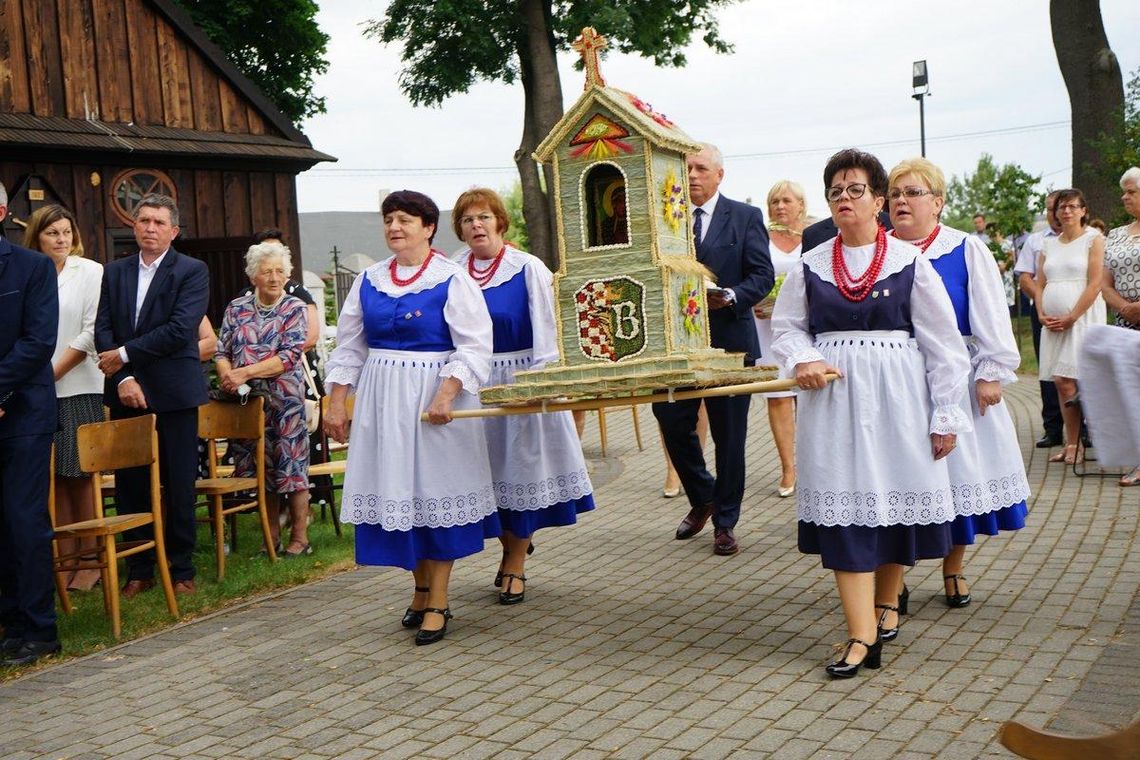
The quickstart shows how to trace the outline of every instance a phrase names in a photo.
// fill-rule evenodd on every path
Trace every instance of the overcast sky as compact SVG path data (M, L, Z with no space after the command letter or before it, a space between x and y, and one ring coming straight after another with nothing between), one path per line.
M797 180L806 187L811 214L826 214L821 173L827 157L839 148L854 145L874 151L886 166L919 153L918 105L911 97L911 62L928 60L932 96L926 100L927 155L949 175L972 171L983 151L1043 176L1043 185L1067 187L1071 174L1069 103L1053 50L1046 0L959 0L955 2L809 0L795 3L752 0L719 11L721 34L737 48L732 55L716 55L700 44L691 45L685 69L656 68L648 60L614 53L605 56L601 69L609 84L638 94L695 138L717 143L726 157L725 195L762 204L770 185L782 178ZM362 37L361 22L384 16L385 0L320 0L319 26L330 36L328 72L316 82L316 91L327 99L328 112L301 125L315 147L339 158L336 164L320 164L298 178L300 211L376 211L381 190L408 188L426 192L447 209L461 191L476 184L508 189L516 179L512 158L521 136L522 86L485 82L435 108L413 108L399 90L400 48ZM1101 7L1110 43L1121 64L1126 83L1140 63L1140 1L1102 0ZM567 107L580 95L583 75L572 68L573 55L558 56Z

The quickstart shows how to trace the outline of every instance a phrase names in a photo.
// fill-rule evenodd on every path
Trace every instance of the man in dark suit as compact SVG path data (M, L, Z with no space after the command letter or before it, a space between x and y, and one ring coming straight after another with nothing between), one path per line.
M0 646L0 666L12 667L31 664L40 658L60 651L55 616L52 550L53 533L48 507L52 437L58 426L52 362L58 327L57 273L48 256L13 245L0 236L0 623L4 631ZM0 221L6 216L7 195L0 184Z
M95 333L100 368L106 376L105 399L113 419L156 413L162 487L164 492L166 547L175 593L183 594L195 592L192 553L195 545L194 486L197 463L197 407L207 402L207 387L199 363L197 334L208 305L208 272L205 263L180 254L170 246L179 233L179 213L173 198L150 194L140 201L134 212L134 230L140 253L108 263L105 267ZM136 468L117 472L116 485L119 505L128 513L150 511L147 469ZM129 558L123 596L128 599L153 586L154 554L149 552ZM139 538L151 529L143 527Z
M744 363L750 367L761 356L751 308L768 294L775 282L769 251L769 238L760 209L721 196L718 189L724 175L722 154L715 146L705 144L701 152L687 158L690 196L692 202L694 239L698 260L714 273L718 287L708 291L711 346L745 354ZM692 506L676 531L676 539L688 539L700 532L711 515L714 526L714 553L731 556L740 550L733 532L739 517L745 482L745 445L751 396L746 394L734 397L705 399L711 433L715 446L717 478L709 474L695 428L701 400L693 400L653 404L654 414L661 426L666 448Z

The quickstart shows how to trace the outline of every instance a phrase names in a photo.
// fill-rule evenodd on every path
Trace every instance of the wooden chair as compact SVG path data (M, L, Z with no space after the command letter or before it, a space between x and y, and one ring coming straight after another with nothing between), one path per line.
M605 458L607 447L607 435L606 412L622 408L620 407L610 407L608 411L606 408L598 408L598 413L599 431L601 443L601 454ZM639 451L643 451L644 449L641 435L637 405L630 405L628 408L632 414L635 438Z
M264 399L258 396L245 404L212 400L198 410L198 437L207 440L208 478L195 480L195 494L205 497L214 534L218 581L225 580L225 519L238 513L256 510L259 514L266 550L271 561L276 561L277 557L270 527L266 496ZM255 469L255 477L221 476L216 443L219 439L242 440L252 444ZM244 498L245 492L253 492L253 498ZM232 531L236 536L236 526L231 520Z
M1070 737L1035 729L1013 721L1007 721L1000 727L998 735L1001 744L1015 754L1030 760L1132 760L1140 756L1140 720L1115 733L1089 737Z
M329 396L323 396L320 403L320 413L322 422L321 435L321 461L310 462L309 475L310 481L315 477L326 476L330 477L329 495L330 501L328 505L329 511L336 535L340 537L342 533L335 502L335 492L343 488L331 480L334 475L343 475L347 464L346 459L333 460L331 456L333 451L332 442L323 430L323 421L327 410ZM346 401L346 410L350 421L353 414L355 396L349 396ZM347 443L338 445L338 451L347 448ZM321 510L323 520L325 507L323 503Z
M62 564L93 552L90 548L65 554L58 551L59 538L81 539L92 538L96 541L96 561L81 562L81 568L100 568L105 606L111 619L113 636L117 639L121 633L118 559L153 549L156 555L156 564L170 614L177 619L179 613L165 551L158 454L158 444L155 415L151 414L125 419L83 425L77 430L80 468L90 475L93 493L93 519L65 525L56 525L54 490L49 505L56 540L53 547L57 589L65 612L70 613L72 609L65 584L61 580ZM144 466L149 469L151 511L142 513L105 516L100 486L103 472ZM153 526L153 536L150 540L118 542L116 537L123 532L148 525Z

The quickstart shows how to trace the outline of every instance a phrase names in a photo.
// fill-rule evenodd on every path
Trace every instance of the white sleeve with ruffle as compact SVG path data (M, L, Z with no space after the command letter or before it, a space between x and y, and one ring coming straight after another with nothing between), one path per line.
M532 369L537 369L551 362L559 362L560 353L558 348L552 274L538 258L528 255L524 268L528 298L528 305L533 337L533 358Z
M823 360L823 356L814 346L814 339L808 330L808 320L804 274L804 267L800 265L788 272L776 300L772 314L771 323L773 334L772 350L777 360L789 374L794 376L796 364Z
M966 237L965 258L969 281L969 321L976 348L970 355L976 379L1009 383L1016 382L1015 371L1020 363L1020 355L1013 332L1000 271L991 252L976 238Z
M483 294L475 282L461 271L449 279L447 300L444 306L444 314L455 350L439 374L440 378L454 377L460 381L464 391L476 395L480 387L487 382L490 376L493 347L493 327Z
M354 387L357 383L369 351L364 331L363 315L360 297L360 287L366 275L367 270L356 277L346 297L337 321L336 345L325 366L326 372L324 383Z
M941 279L928 260L919 257L915 262L915 274L911 295L911 318L916 341L925 361L928 390L934 407L929 432L943 434L966 432L973 429L972 420L960 404L968 384L971 366L968 353L957 327L957 322L952 304Z

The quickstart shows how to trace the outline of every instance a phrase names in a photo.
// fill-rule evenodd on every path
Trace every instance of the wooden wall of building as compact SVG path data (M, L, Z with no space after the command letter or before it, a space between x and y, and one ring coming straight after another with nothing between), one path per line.
M147 4L133 0L0 0L0 111L47 116L183 128L240 134L279 134L277 130L235 90L177 30Z

